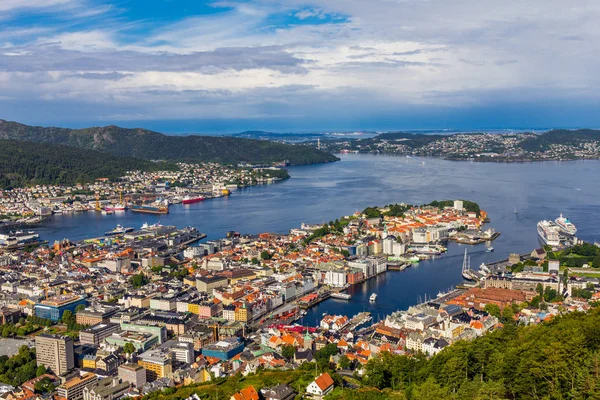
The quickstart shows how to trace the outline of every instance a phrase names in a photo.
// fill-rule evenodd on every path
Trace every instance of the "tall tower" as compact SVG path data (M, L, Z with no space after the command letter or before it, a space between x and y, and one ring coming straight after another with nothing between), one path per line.
M320 150L321 150L320 139L319 137L317 140L317 149Z
M42 334L35 337L36 356L37 366L42 365L50 369L57 375L62 375L74 368L74 356L73 341L70 337L53 335Z

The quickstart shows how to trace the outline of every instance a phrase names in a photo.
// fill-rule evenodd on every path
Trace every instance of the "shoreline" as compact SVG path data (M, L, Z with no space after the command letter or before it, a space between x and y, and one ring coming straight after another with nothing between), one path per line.
M339 155L367 155L376 156L380 155L385 156L412 158L421 158L436 159L448 161L463 162L493 163L502 164L521 164L534 163L572 161L596 161L600 160L600 154L596 157L562 158L540 159L515 159L509 160L505 159L483 158L475 158L477 157L469 158L465 157L457 158L449 157L441 155L421 155L409 153L370 152L357 152L351 151L349 152L339 152L333 153Z

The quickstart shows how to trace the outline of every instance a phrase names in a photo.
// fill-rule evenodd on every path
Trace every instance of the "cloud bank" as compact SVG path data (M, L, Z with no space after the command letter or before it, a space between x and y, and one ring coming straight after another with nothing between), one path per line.
M488 0L282 0L198 2L153 0L109 3L90 0L7 0L0 2L0 110L0 117L31 123L77 126L100 123L159 126L166 131L264 129L296 130L341 129L375 129L484 126L569 126L600 125L597 114L600 58L596 49L600 33L600 3L592 1L537 0L500 2Z

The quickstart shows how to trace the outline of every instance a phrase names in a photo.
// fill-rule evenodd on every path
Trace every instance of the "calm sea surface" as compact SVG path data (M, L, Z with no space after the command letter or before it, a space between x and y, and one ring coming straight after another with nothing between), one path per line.
M341 155L342 162L289 168L291 179L279 183L238 190L231 197L211 200L191 205L172 205L169 215L155 216L128 212L106 216L91 212L69 215L56 215L36 228L42 238L51 241L64 238L75 240L101 235L118 224L139 228L144 222L169 224L181 227L191 225L208 234L209 239L222 238L230 229L244 233L285 232L303 222L314 223L326 222L369 206L403 202L421 204L437 199L465 199L478 202L491 218L490 226L503 233L494 243L495 253L485 253L485 245L468 246L472 266L505 258L512 252L528 252L539 246L535 224L542 219L555 219L562 212L578 227L578 237L591 242L600 237L600 187L598 183L600 161L582 161L502 164L498 163L453 162L440 159L366 155ZM460 274L464 247L451 242L448 252L435 260L427 261L401 272L389 272L348 290L353 295L350 301L330 299L313 308L303 322L312 325L325 312L351 315L364 310L372 312L375 320L398 309L405 309L426 295L432 297L463 281ZM377 303L369 304L368 297L374 292L378 293Z

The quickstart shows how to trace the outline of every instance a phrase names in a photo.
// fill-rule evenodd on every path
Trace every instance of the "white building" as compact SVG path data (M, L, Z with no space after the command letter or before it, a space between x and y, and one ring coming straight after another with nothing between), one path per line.
M344 270L328 270L325 275L325 284L334 287L344 287L347 283L347 276Z
M334 382L330 375L325 372L318 377L312 382L308 385L306 390L307 394L314 396L321 397L326 395L333 390L334 386Z

